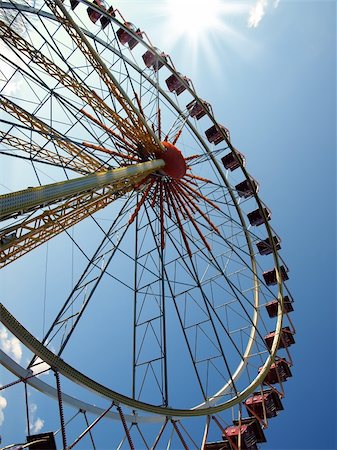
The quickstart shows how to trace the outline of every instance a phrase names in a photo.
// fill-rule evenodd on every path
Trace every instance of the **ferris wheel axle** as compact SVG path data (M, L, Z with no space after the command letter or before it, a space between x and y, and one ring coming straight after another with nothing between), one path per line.
M99 189L109 185L116 186L116 191L121 189L121 184L130 185L138 183L142 180L149 174L161 169L165 166L165 162L162 158L120 168L113 169L105 172L97 172L78 178L50 184L43 186L33 187L0 196L0 220L3 220L14 215L18 215L32 210L42 205L47 205L72 197L79 195L85 192Z

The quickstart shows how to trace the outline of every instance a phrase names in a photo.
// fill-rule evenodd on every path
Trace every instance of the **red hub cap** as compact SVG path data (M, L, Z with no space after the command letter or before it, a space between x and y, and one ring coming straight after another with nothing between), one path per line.
M158 157L165 161L165 166L162 170L165 174L175 179L179 179L183 177L186 173L186 163L184 158L180 150L172 144L163 140L162 144L166 150L159 153Z

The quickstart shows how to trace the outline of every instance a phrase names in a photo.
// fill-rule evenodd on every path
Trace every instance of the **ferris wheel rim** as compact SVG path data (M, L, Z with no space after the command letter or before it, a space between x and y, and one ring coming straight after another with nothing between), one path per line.
M272 348L270 352L271 356L269 357L267 366L262 366L264 367L262 375L258 375L256 378L257 380L261 380L266 373L269 368L276 353L281 332L282 323L283 307L282 282L279 275L278 277L279 294L279 298L280 296L278 322L277 320L275 339ZM279 272L279 265L277 256L277 252L274 244L272 240L271 241L274 248L274 258L276 258L276 262L275 264L278 270L277 275ZM265 220L265 224L269 235L272 236L271 231L267 220ZM219 166L218 170L223 177L224 182L225 182L227 186L227 181L222 170ZM256 331L258 317L256 316L252 329ZM249 175L244 167L240 167L248 180ZM255 192L254 194L260 208L261 203L257 194ZM236 151L231 144L229 140L227 143L230 148L235 152ZM193 95L195 99L199 99L198 98L194 91L190 91L190 94ZM215 401L220 392L223 394L223 391L218 391L214 397ZM201 407L209 402L205 402L204 404L196 406L195 408L203 408ZM236 208L240 216L241 207L236 207ZM243 366L242 369L243 370L245 366L246 360L242 361ZM232 189L228 184L230 194L232 193ZM216 125L217 123L212 115L212 119ZM258 280L255 278L255 284L258 285ZM243 225L244 230L246 234L246 227L247 226ZM245 351L245 356L249 357L249 351L247 355ZM250 342L253 343L254 339L251 339ZM254 274L256 274L256 270L253 270ZM258 308L256 305L256 315ZM226 142L228 140L225 135ZM252 249L250 252L252 257ZM260 384L260 381L256 384ZM170 69L171 71L174 69Z
M14 375L21 379L25 379L26 383L35 389L55 400L59 399L57 389L42 380L38 377L32 375L32 371L20 365L7 355L4 351L0 349L0 360L2 365ZM64 403L78 410L82 410L93 414L99 416L104 413L104 409L99 407L94 404L85 402L77 397L74 397L62 391L62 399ZM161 423L164 419L159 416L142 416L138 415L124 414L126 421L133 423L135 422L140 423ZM106 415L106 418L119 421L121 416L117 413L110 410Z
M155 406L118 393L106 386L102 385L71 366L41 343L27 330L23 326L0 302L0 322L28 348L31 350L55 371L61 374L66 378L97 393L98 394L111 400L129 407L134 410L138 410L168 417L190 417L207 416L221 412L246 399L261 383L265 377L265 373L261 371L254 381L235 397L222 404L216 406L200 407L189 409L180 409L161 406ZM274 359L270 354L263 367L268 371Z

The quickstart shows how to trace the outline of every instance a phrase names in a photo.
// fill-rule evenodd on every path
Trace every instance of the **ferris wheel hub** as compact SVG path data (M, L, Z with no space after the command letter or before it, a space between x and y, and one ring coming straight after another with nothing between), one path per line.
M162 144L165 148L166 151L161 151L159 157L165 161L165 166L162 170L163 173L175 179L180 179L184 177L186 173L187 166L184 158L180 150L176 146L169 142L163 140Z

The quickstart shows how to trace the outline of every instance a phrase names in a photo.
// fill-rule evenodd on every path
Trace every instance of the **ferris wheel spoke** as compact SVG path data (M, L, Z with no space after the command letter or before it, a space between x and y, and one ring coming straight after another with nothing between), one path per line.
M5 146L6 146L4 150L0 150L0 153L8 156L21 158L44 164L48 164L73 170L79 173L85 174L89 173L88 167L78 160L73 158L66 157L45 147L43 147L29 140L24 139L4 131L0 131L0 143Z
M138 162L142 162L141 161L138 156L131 156L127 154L112 150L107 148L100 145L97 145L84 141L82 143L85 147L100 151L101 152L106 153L112 156L113 157L118 157L124 159L128 161ZM123 146L117 144L117 148L123 150L121 149L128 151L126 152L130 153L130 146L127 147ZM128 143L125 144L128 145Z
M178 185L176 185L175 188L178 191L179 195L185 199L185 204L189 205L189 208L193 210L192 208L199 213L212 228L217 234L221 234L217 226L213 223L209 217L196 203L192 198L192 197L189 193L185 191Z
M212 302L203 290L202 284L198 277L198 272L192 263L193 267L188 269L195 278L203 297L207 312L206 314L210 319L210 321L213 325L213 330L216 330L216 326L214 325L213 316L222 329L225 333L231 344L237 353L244 366L247 362L248 354L244 355L235 342L226 326ZM231 287L234 299L235 297L242 307L243 305L238 295L242 293L241 292L226 275L219 266L217 269L222 277L227 281ZM228 386L230 388L235 388L235 382L232 378L232 373L227 364L227 369L230 379ZM253 328L256 332L256 324L251 319L245 308L245 311L247 316L245 319ZM179 307L176 305L177 313L180 317L179 317L181 325L184 329L184 321L180 314ZM190 267L191 263L187 265L186 258L181 254L179 255L180 261L184 261L186 266ZM261 340L263 348L265 348L265 344L262 336L258 331L258 335ZM199 246L196 254L200 253L204 253L204 249ZM168 233L169 239L171 239L171 243L177 248L176 244L172 240L171 233ZM191 352L191 357L195 363L195 360L192 350ZM188 343L188 337L185 331L184 334ZM165 278L168 283L169 283L167 274ZM191 238L191 242L195 242L195 239ZM188 348L192 349L189 343ZM191 262L191 258L187 259ZM253 339L251 335L251 339Z
M124 182L119 189L113 189L105 188L99 191L95 191L73 198L59 206L55 208L46 210L34 217L23 221L14 226L0 230L0 268L11 263L54 237L105 207L127 192L133 189L133 183L127 187Z
M124 204L116 216L116 218L104 237L79 279L60 310L42 341L49 344L54 341L55 337L63 332L59 346L58 355L61 355L80 320L104 274L106 273L111 262L118 249L118 245L116 245L116 238L119 245L121 244L130 226L125 218L129 211L129 204L132 200L132 195ZM119 238L118 233L122 233Z
M206 314L211 324L213 331L215 334L215 340L217 341L217 345L221 348L221 344L215 324L213 320L212 315L210 309L212 309L213 314L217 321L221 325L232 344L240 356L241 360L243 360L244 356L236 345L234 341L231 337L229 332L226 328L214 307L203 290L200 280L198 282L198 276L195 267L192 270L192 272L196 278L199 288L203 293L204 300L204 304L206 307ZM196 359L195 355L192 350L192 347L189 341L186 330L189 329L184 327L184 320L180 313L179 308L176 304L176 308L179 318L188 347L190 350L191 357L196 371L198 371ZM226 360L223 350L219 350L227 366L227 370L231 379L230 385L235 388L235 383L233 379ZM165 280L168 284L170 282L166 273ZM181 253L179 259L185 260ZM201 249L198 250L201 251Z
M191 197L191 192L185 191L177 184L175 184L175 190L177 190L182 199L182 203L185 207L189 208L191 213L193 213L196 221L200 225L200 218L204 219L216 233L214 236L213 241L216 239L220 241L235 253L245 267L250 268L243 256L248 256L251 254L244 249L240 243L235 243L234 238L239 236L235 230L239 229L239 223L223 211L218 215L217 219L222 218L219 224L215 225L215 221L216 217L214 213L218 212L214 209L215 202L218 206L222 203L220 200L223 196L222 189L215 186L215 190L205 195L200 194L200 198L204 200L208 198L212 195L214 198L211 203L207 202L208 204L204 204L205 210L202 210L200 206L196 203L199 199L195 195ZM229 226L231 227L231 235L224 229ZM208 180L202 179L200 180L208 183ZM251 233L252 238L256 239L253 233ZM200 215L196 216L196 211ZM218 229L222 227L222 232ZM242 234L241 230L239 234L240 236ZM202 224L204 228L206 225ZM200 177L196 177L198 180ZM208 227L208 233L210 230ZM215 256L213 259L216 260Z
M136 140L133 140L132 135L126 137L126 133L127 132L123 131L123 137L118 134L108 126L98 119L96 118L85 110L80 108L79 112L90 121L98 126L102 130L115 140L115 145L120 148L126 150L127 154L126 157L130 157L130 154L135 157L139 155L137 146L135 146ZM106 151L105 149L101 151ZM98 148L98 146L97 149L102 150Z
M207 241L204 235L195 220L193 216L194 211L189 209L174 187L173 186L172 192L173 190L173 197L175 197L179 202L180 206L186 214L199 236L202 240L206 248L210 251L211 249L210 245Z
M146 119L148 119L143 110L142 101L142 91L140 91L139 95L136 89L136 81L134 84L134 81L131 75L127 62L123 59L122 58L122 62L127 79L130 85L132 91L133 97L136 103L140 114L145 122L146 124ZM121 46L121 45L114 31L115 42L120 53L122 53ZM143 75L141 75L141 80L143 77ZM140 84L142 85L141 81Z
M239 316L248 322L256 331L262 343L264 342L263 337L261 333L257 328L257 327L243 302L244 302L253 307L257 307L251 303L251 300L242 293L242 289L238 286L235 285L221 267L212 251L208 251L212 257L212 263L219 273L226 281L233 293L243 312L244 313ZM226 327L223 321L220 317L216 309L208 299L208 303L212 309L219 323L229 337L229 332ZM206 259L206 253L204 249L196 244L198 254L203 254ZM246 358L240 351L232 339L232 343L236 348L243 360ZM248 270L251 268L247 267L245 268ZM196 269L195 271L196 275L197 273ZM267 328L264 329L267 330Z
M66 88L88 104L95 111L100 113L116 127L122 133L122 137L115 133L115 136L124 141L123 136L127 136L136 142L140 135L135 130L134 125L130 126L126 120L121 118L119 114L115 111L105 102L100 98L96 92L88 88L82 80L78 81L73 77L64 71L55 63L17 33L4 22L0 21L0 29L3 33L2 38L10 48L18 51L22 55L23 54L29 58L31 65L27 65L31 71L35 65L41 69ZM22 68L18 66L22 71Z
M109 158L113 158L114 163L120 163L120 160L115 158L116 157L130 161L140 162L138 151L131 138L128 139L121 136L101 121L90 114L80 106L76 106L68 100L56 93L53 93L56 99L72 119L70 121L71 124L66 133L66 135L70 135L76 126L80 126L87 135L90 140L101 145L94 144L83 140L79 145L84 148L84 152L89 148L93 150L96 158L101 160L102 154L109 155ZM110 168L110 159L107 161L102 161L101 169ZM106 141L108 136L110 142L105 144L117 150L112 150L103 145L102 140ZM125 132L122 133L124 136Z
M181 136L183 129L186 124L188 120L188 115L181 111L180 112L178 116L167 133L164 139L164 141L170 141L174 146L178 141L180 136Z
M220 277L223 277L230 288L236 301L240 302L240 295L243 299L249 305L254 307L254 305L250 300L230 279L228 275L220 265L218 259L220 255L216 258L211 249L207 247L202 239L204 246L200 246L192 233L188 233L186 230L186 236L190 242L194 244L196 248L196 250L193 255L198 255L199 258L203 258L205 262L206 260L209 266L214 268L218 273ZM238 251L240 248L235 248L228 239L225 238L219 233L223 240L223 245L228 246L231 250L235 254L242 265L245 269L250 271L250 268L245 262L239 254ZM190 272L195 274L195 277L197 277L197 271L195 270ZM247 311L247 317L250 317ZM198 281L198 277L194 280ZM202 284L201 280L199 280L200 284ZM211 258L208 258L210 254Z
M181 221L180 215L179 215L177 207L173 199L173 197L170 189L168 192L171 205L181 233L187 252L188 253L190 258L192 257L192 254L190 246L188 241L186 235L184 228Z
M0 97L0 107L9 114L17 119L24 124L31 127L33 129L49 139L59 147L74 158L79 159L82 163L90 167L94 170L98 169L102 166L98 161L87 154L80 148L64 138L60 133L35 116L34 116L24 109L7 98L2 95Z
M237 294L235 294L245 314L244 320L249 323L250 333L250 343L244 351L244 349L240 350L237 344L231 336L231 333L224 323L219 314L219 309L214 307L213 302L208 298L207 294L203 293L208 310L211 311L210 317L213 315L222 330L224 331L233 347L239 355L241 360L241 363L235 372L231 372L226 362L225 362L229 374L230 380L216 395L209 398L213 402L218 400L225 395L228 394L228 390L234 388L235 393L239 393L235 387L235 380L249 364L249 357L254 356L252 352L253 348L250 344L254 343L257 347L257 350L262 347L262 351L258 350L258 354L265 353L269 355L270 351L267 347L263 336L257 327L257 320L252 320L247 310L239 298ZM232 288L239 289L231 281ZM208 360L213 364L212 357ZM259 342L258 344L256 337L253 336L258 336ZM199 252L203 252L203 249L199 248ZM197 272L195 270L196 277L198 277ZM223 273L224 278L228 277ZM219 369L214 366L217 371ZM266 326L264 331L267 331ZM255 370L258 368L254 366Z
M63 5L61 1L57 0L56 1L46 0L46 3L72 39L85 56L104 82L112 95L122 107L127 116L134 128L136 135L149 152L158 150L158 143L152 131L142 117L137 111L120 85L113 76L81 30L71 17Z
M133 385L132 390L134 398L141 398L143 394L143 388L148 385L150 379L156 403L160 402L163 406L168 406L168 388L166 350L165 296L165 287L163 277L159 277L148 267L153 265L158 267L162 273L163 267L162 256L158 254L155 243L147 253L143 253L142 248L144 236L148 234L148 225L144 228L143 222L147 216L146 211L142 218L136 217L135 222L135 231L136 235L135 246L135 256L134 260L135 270L134 320ZM151 342L151 353L148 352L147 347ZM148 309L151 303L151 313Z
M160 141L162 140L161 116L160 99L160 93L158 89L158 82L150 78L143 73L140 73L140 80L135 80L133 84L137 84L139 92L137 95L136 100L139 105L143 115L146 119L151 125L153 131Z
M202 300L202 304L206 314L204 320L193 324L189 326L184 325L185 332L190 329L195 330L196 335L194 339L189 338L186 332L186 336L189 340L190 344L194 344L196 349L193 355L196 368L196 370L201 371L200 367L206 362L219 359L223 362L224 368L227 372L230 381L230 385L236 394L239 393L233 378L231 369L224 350L223 345L219 337L219 331L214 319L216 319L220 326L225 332L229 341L241 358L244 357L234 341L231 337L229 332L223 323L219 315L215 310L209 297L204 290L199 279L195 265L191 258L190 262L194 273L196 277ZM208 356L202 360L197 358L197 335L198 331L204 334L208 340L212 343L213 348L216 353ZM177 307L177 313L181 314L178 305ZM210 328L211 329L207 330L207 325L209 324ZM206 389L207 398L210 396ZM207 377L209 368L207 367ZM204 381L205 389L207 386Z
M162 138L162 134L161 117L161 110L159 106L158 104L156 117L157 119L157 134L159 139L161 140Z
M171 281L166 269L164 258L162 261L162 267L164 284L167 284L168 289L172 299L174 306L176 312L178 317L180 328L184 337L187 348L188 353L193 367L193 371L196 377L197 382L201 392L204 400L205 400L207 396L201 379L194 360L192 347L188 339L181 315L179 313L179 309L177 305L177 300L174 287L172 286ZM152 223L148 214L147 209L145 209L149 226L154 242L157 242L156 251L158 254L160 246L159 248L158 236L155 231ZM164 357L166 360L167 356L165 353Z

